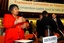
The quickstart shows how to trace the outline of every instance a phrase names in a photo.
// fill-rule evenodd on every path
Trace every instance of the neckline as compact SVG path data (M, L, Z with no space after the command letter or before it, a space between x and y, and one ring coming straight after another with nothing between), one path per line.
M16 18L11 14L11 15L16 21ZM20 16L17 16L17 20L19 17Z

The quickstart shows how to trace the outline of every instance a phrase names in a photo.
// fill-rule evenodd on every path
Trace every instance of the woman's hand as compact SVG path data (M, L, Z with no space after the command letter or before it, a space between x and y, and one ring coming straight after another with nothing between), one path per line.
M17 20L18 23L25 22L27 20L25 18L21 17L20 16Z
M25 18L21 17L20 16L17 20L18 23L25 22L26 21Z
M23 28L27 28L25 29L29 28L29 23L25 22L24 21L23 25L20 26Z
M27 24L25 22L22 26L21 24L21 28L24 28L22 29L27 28Z
M14 25L15 24L21 23L26 21L26 19L22 17L20 17L15 21Z

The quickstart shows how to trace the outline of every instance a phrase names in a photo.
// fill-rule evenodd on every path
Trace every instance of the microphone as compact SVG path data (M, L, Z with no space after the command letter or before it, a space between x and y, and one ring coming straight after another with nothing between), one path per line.
M50 26L48 25L46 26L48 31L48 36L50 36Z

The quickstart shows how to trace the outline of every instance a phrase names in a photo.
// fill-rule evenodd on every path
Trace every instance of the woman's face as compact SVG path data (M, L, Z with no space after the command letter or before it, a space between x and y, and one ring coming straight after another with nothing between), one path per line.
M40 15L40 19L44 18L43 17L43 15Z
M16 7L14 7L11 12L12 14L17 15L18 15L19 11L20 10Z
M56 15L54 14L52 14L52 18L56 18Z

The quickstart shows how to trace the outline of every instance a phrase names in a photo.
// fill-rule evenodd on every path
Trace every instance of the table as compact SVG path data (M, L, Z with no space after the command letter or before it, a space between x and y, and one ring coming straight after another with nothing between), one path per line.
M32 41L34 40L15 40L15 43L21 42L22 43L34 42Z

